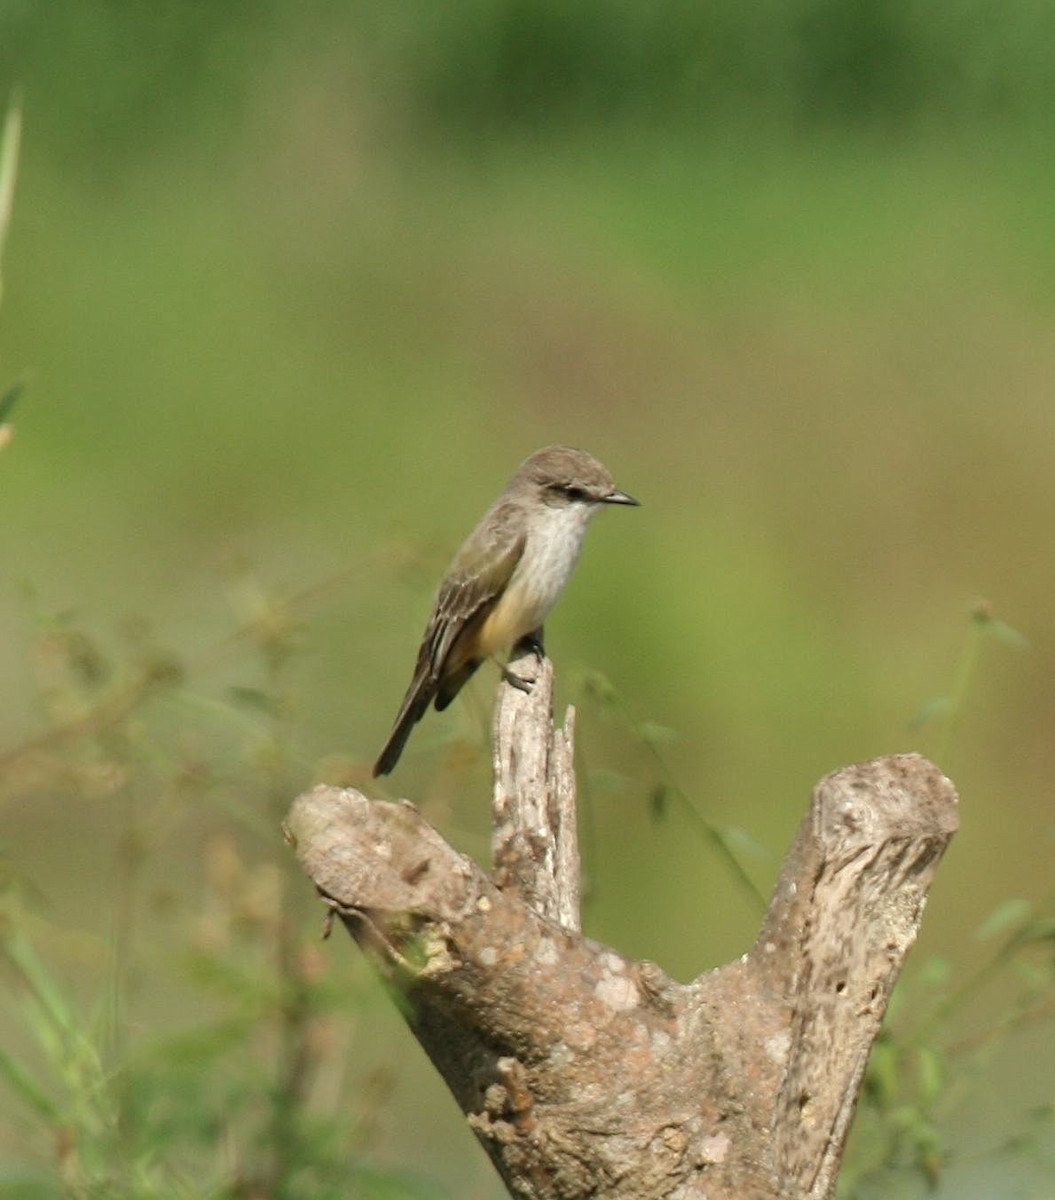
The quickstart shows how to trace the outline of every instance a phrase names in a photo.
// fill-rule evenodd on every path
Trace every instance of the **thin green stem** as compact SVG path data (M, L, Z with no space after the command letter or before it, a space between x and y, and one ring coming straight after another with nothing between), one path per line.
M943 735L939 747L939 761L944 764L949 761L954 740L980 660L982 643L986 633L986 625L989 619L987 611L980 605L972 612L969 631L958 663L953 686L950 694L948 715Z
M702 813L675 777L667 761L660 753L653 739L644 735L629 714L621 697L613 690L607 694L606 699L626 728L631 731L639 742L643 744L654 762L667 794L675 798L705 841L712 846L721 861L726 865L736 882L749 897L758 911L765 912L768 902L749 875L746 869L730 847L723 832Z

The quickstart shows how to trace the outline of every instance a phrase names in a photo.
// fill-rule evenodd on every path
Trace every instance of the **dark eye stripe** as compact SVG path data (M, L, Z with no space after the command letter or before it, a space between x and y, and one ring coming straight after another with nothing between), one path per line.
M586 499L586 494L581 488L571 485L555 483L550 485L550 490L572 501L580 501Z

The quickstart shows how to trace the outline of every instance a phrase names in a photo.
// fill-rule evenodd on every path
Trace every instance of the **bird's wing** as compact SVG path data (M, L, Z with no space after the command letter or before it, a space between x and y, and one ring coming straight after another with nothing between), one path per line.
M398 713L392 733L375 769L375 774L387 773L395 763L411 728L420 719L439 690L450 665L457 677L444 695L443 708L473 671L461 671L468 661L448 663L459 644L489 613L504 591L522 554L526 540L516 510L499 503L484 518L459 550L442 584L420 647L413 676Z
M515 527L522 524L522 514L516 509L502 505L492 509L458 552L441 587L422 644L417 668L436 680L440 677L459 643L486 618L505 590L523 553L526 540L523 530Z
M375 777L392 771L412 730L435 696L439 707L445 707L476 668L470 656L457 661L459 643L484 620L503 593L523 553L525 542L522 512L500 501L483 519L458 552L439 591L419 651L414 673L387 741L372 771Z

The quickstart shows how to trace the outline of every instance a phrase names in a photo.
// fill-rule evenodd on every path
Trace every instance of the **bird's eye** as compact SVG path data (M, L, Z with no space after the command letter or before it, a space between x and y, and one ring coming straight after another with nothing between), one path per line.
M586 497L586 493L580 488L573 485L559 485L557 489L564 497L571 501L583 501Z

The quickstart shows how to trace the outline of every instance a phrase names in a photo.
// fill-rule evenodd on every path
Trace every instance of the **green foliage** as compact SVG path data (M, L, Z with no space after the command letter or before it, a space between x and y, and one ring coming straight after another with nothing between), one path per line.
M977 927L977 939L986 943L1002 935L1002 942L973 974L959 981L951 961L934 956L917 969L910 968L893 995L886 1022L870 1056L853 1133L840 1177L838 1195L846 1200L886 1200L939 1192L951 1171L1030 1152L1042 1157L1055 1131L1054 1107L1044 1105L1019 1115L1023 1133L1010 1142L993 1141L964 1156L953 1147L948 1131L957 1111L982 1084L992 1060L1014 1035L1036 1024L1050 1025L1055 1007L1055 895L1040 913L1024 898L1006 899ZM676 782L666 755L676 739L675 732L647 721L634 723L627 703L609 680L597 671L583 671L578 684L579 704L616 722L622 734L638 747L645 770L641 780L618 776L605 767L586 774L587 786L638 792L655 822L668 821L673 804L688 818L692 830L717 861L758 904L765 902L743 864L750 857L760 857L759 846L715 825ZM1025 638L993 616L989 606L980 602L971 607L968 642L961 656L951 697L924 706L928 715L946 717L945 750L949 751L953 724L982 685L980 649L990 639L1022 651ZM974 1008L986 1008L992 990L1002 988L1001 1017L981 1034L965 1039L962 1031Z
M1055 893L1039 913L1029 901L1016 897L1003 900L975 931L979 942L1003 940L972 975L956 983L950 962L935 958L900 983L891 1003L887 1023L871 1054L857 1119L853 1154L840 1177L839 1196L860 1200L894 1195L915 1183L936 1192L956 1158L945 1132L957 1107L980 1082L998 1050L1011 1037L1037 1023L1048 1025L1055 1010ZM971 626L950 696L929 701L914 720L915 726L938 715L946 720L943 757L951 751L953 733L973 690L978 688L982 645L989 639L1022 651L1028 644L1021 634L993 616L990 605L978 601L970 611ZM1006 1143L981 1147L970 1156L975 1166L987 1157L997 1160L1027 1149L1040 1152L1055 1131L1050 1105L1021 1113L1023 1133ZM988 990L1004 985L1000 1017L981 1033L964 1039L963 1022L973 1008L985 1006Z
M944 731L938 756L939 763L947 763L953 744L956 731L978 673L983 645L989 640L1020 651L1029 647L1026 639L1016 630L1004 622L995 618L988 603L979 600L970 609L970 629L957 667L953 686L949 694L934 697L924 703L914 717L910 727L917 728L937 719L944 720Z
M103 991L85 1001L36 948L48 935L22 881L11 871L1 938L7 979L27 1042L21 1053L0 1053L0 1081L21 1108L21 1120L54 1155L26 1184L23 1172L0 1184L0 1194L122 1199L208 1195L223 1200L260 1194L295 1200L353 1194L380 1200L437 1196L437 1186L422 1178L379 1170L361 1150L389 1085L380 1076L320 1106L312 1084L327 1068L324 1046L335 1030L354 1024L366 1000L347 979L334 978L317 945L304 939L305 922L277 826L290 796L309 779L297 762L290 676L306 626L299 601L271 595L245 578L233 589L242 623L231 640L258 661L259 681L224 688L229 699L206 709L220 725L216 761L185 757L168 717L193 699L197 669L178 662L137 625L126 632L124 656L116 660L69 614L36 614L36 662L51 729L0 758L0 787L15 794L65 781L76 792L101 794L121 815L115 831L114 933ZM871 1060L840 1195L857 1200L938 1188L957 1160L944 1129L1000 1043L1037 1022L1049 1020L1055 997L1055 914L1011 899L981 922L979 940L1001 942L973 977L958 982L949 962L934 958L901 985ZM659 821L675 803L719 864L757 899L734 836L714 826L676 781L665 756L677 742L669 728L630 719L628 705L607 678L590 670L579 683L586 711L615 721L639 751L640 779L612 776L607 785L638 791ZM149 932L137 917L151 905L146 881L164 841L193 819L203 792L232 822L230 830L205 836L206 904L197 915L185 900L175 922L155 917ZM125 1022L135 1006L136 980L162 963L168 986L192 998L200 1019L174 1031L131 1036ZM992 986L1010 980L1019 983L996 1026L964 1042L959 1018ZM984 1148L977 1157L1042 1152L1051 1112L1036 1110L1016 1140ZM585 772L596 786L607 786L600 772Z
M1024 898L1007 898L977 927L977 939L988 942L1003 934L1003 941L971 976L957 982L950 961L934 957L916 972L910 969L894 993L885 1026L870 1056L849 1156L840 1177L838 1196L854 1200L938 1192L949 1172L965 1160L970 1170L986 1159L997 1161L1009 1155L1009 1145L994 1142L957 1157L947 1132L956 1111L982 1083L996 1053L1014 1035L1036 1023L1049 1023L1055 1007L1055 957L1046 946L1055 931L1055 894L1041 916ZM994 617L988 604L978 601L969 612L971 625L950 696L929 701L914 720L914 726L939 715L946 721L942 756L950 754L955 729L973 692L979 689L982 644L991 639L1020 651L1028 644L1018 632ZM981 1033L965 1039L962 1031L971 1011L992 1002L988 992L1003 985L1001 1017ZM1019 1119L1030 1132L1019 1145L1037 1149L1050 1141L1055 1127L1046 1109L1043 1118L1023 1112ZM1046 947L1038 959L1037 946Z
M651 6L627 0L566 5L554 0L476 0L461 5L409 4L395 17L389 9L365 8L363 22L370 44L382 46L427 120L438 117L456 130L477 131L627 120L648 125L676 121L709 132L730 122L773 120L797 127L851 123L893 128L935 121L947 126L1049 113L1055 97L1054 24L1049 7L1032 0L1002 6L998 13L986 6L912 0L874 0L852 6L838 0L768 1L748 7L725 0L703 6L686 0Z
M664 751L677 737L676 732L650 721L635 722L630 715L627 705L610 681L596 670L581 672L579 687L581 699L615 721L622 732L641 748L647 771L658 778L647 786L647 803L650 814L657 822L666 818L671 803L676 803L689 819L697 834L711 850L720 866L728 872L758 913L764 909L766 900L744 865L735 847L738 836L737 831L720 829L677 781Z
M1033 1073L1051 1073L1050 1047L1006 1086L1005 1129L975 1151L956 1142L1006 1052L1050 1025L1050 900L1030 897L1050 874L1050 580L1051 393L1053 9L1034 0L995 5L901 0L662 4L502 0L148 5L0 2L0 97L23 87L31 149L19 170L18 219L9 225L16 141L9 118L0 155L5 355L34 366L32 406L0 382L0 444L16 415L28 434L4 452L0 596L6 629L0 791L10 845L1 1100L19 1164L0 1167L0 1195L245 1194L265 1180L293 1194L428 1195L437 1186L377 1168L375 1125L392 1104L390 1079L342 1079L334 1064L373 1040L362 982L313 957L316 913L278 843L278 817L329 745L374 751L423 607L449 550L519 454L557 438L595 448L648 503L648 529L625 557L600 532L549 633L565 682L575 659L600 662L613 678L584 681L580 773L592 916L664 963L676 951L698 971L724 931L739 953L807 788L825 769L903 744L905 696L929 694L951 604L978 588L1031 632L1029 662L984 650L1007 629L978 612L957 670L910 741L934 733L954 750L966 819L926 919L945 951L910 969L877 1052L851 1143L844 1191L884 1200L929 1188L965 1197L963 1168L1051 1162L1051 1108L1022 1094ZM482 771L486 700L418 733L405 784L480 858L487 852L469 773ZM244 573L230 582L237 631L215 597L217 567L245 556L268 578L326 578L311 599L277 597ZM23 575L40 585L31 656L10 596ZM100 635L83 614L146 610L179 653L119 617ZM82 943L108 920L101 980ZM357 768L335 758L324 770L355 781ZM422 1158L411 1133L401 1159Z
M55 942L56 930L43 920L26 884L11 869L0 921L0 944L6 987L15 1002L22 1047L0 1053L0 1087L20 1108L20 1123L37 1149L35 1171L0 1171L0 1196L65 1196L77 1200L132 1200L207 1196L222 1200L264 1195L292 1200L362 1196L366 1200L420 1200L440 1194L425 1178L373 1167L363 1149L389 1086L381 1074L351 1092L343 1085L322 1105L315 1096L320 1078L335 1073L326 1048L336 1032L351 1027L369 1002L348 978L333 979L316 940L318 925L294 899L304 885L279 834L279 818L297 787L309 781L293 763L285 676L298 626L288 605L256 592L256 602L236 637L254 647L261 666L261 686L230 689L261 724L228 723L215 762L184 758L168 717L194 690L183 669L136 628L125 660L114 661L71 616L38 617L36 640L42 698L53 718L51 729L1 756L0 787L10 800L61 784L74 796L100 792L117 814L112 882L113 934L99 991L71 987L37 945ZM203 789L228 817L227 828L200 831L206 871L203 909L188 898L158 908L148 881L166 841L200 825L198 807ZM151 991L178 994L194 1019L171 1031L134 1028L139 995L148 976Z
M1055 909L1039 916L1023 901L1011 900L1001 905L978 929L978 938L989 940L1002 931L1005 939L972 975L956 983L950 963L938 958L907 974L894 994L885 1027L870 1057L848 1157L840 1176L839 1197L862 1200L939 1191L949 1175L1008 1159L1049 1156L1055 1131L1055 1110L1049 1105L1021 1109L1015 1116L1019 1133L1005 1142L991 1140L966 1151L954 1149L948 1132L957 1112L987 1087L993 1060L1015 1035L1050 1024L1055 1005L1055 959L1050 944L1055 938ZM1001 1019L966 1037L963 1031L974 1010L986 1011L993 989L1001 992Z
M0 300L3 294L3 258L13 210L21 131L21 110L16 102L7 111L0 133ZM15 382L0 393L0 451L9 442L13 431L9 417L23 390L23 383Z
M77 94L76 121L49 129L71 155L132 155L148 144L182 135L189 114L210 103L215 137L235 129L255 73L272 45L341 39L345 80L368 84L416 134L440 124L449 132L470 137L623 122L649 127L677 124L706 134L761 121L795 131L819 127L970 129L1011 120L1046 125L1055 103L1055 26L1049 6L1034 0L994 6L939 0L877 0L851 5L835 0L769 0L747 7L728 0L702 5L683 0L652 6L633 0L563 4L556 0L468 0L458 5L416 0L395 7L373 0L345 11L323 0L293 6L279 3L169 6L164 10L110 4L15 5L0 14L0 88L21 82L45 92L63 87ZM76 55L80 68L75 82L62 75L60 63Z

